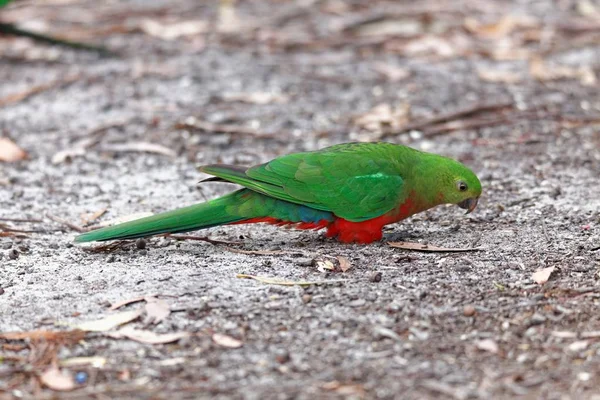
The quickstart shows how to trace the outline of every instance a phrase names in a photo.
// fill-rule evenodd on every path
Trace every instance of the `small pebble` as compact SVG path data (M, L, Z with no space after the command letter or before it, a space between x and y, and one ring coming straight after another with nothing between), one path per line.
M5 292L5 291L1 286L0 288L0 295L4 294Z
M471 317L475 315L476 313L476 308L471 305L466 305L463 310L463 315L469 317Z
M378 283L379 282L382 280L382 273L380 272L375 272L370 276L369 280L372 282Z
M136 245L137 249L145 249L147 244L147 241L145 239L141 238L136 240Z
M115 261L115 256L113 255L109 255L107 258L106 262L109 263L111 263Z
M16 260L19 256L18 250L12 249L8 251L8 258L12 260Z
M309 294L304 294L302 297L303 304L304 302L305 304L311 302L312 298L313 297Z
M145 255L147 254L147 250L143 249L139 251L140 256L141 255Z

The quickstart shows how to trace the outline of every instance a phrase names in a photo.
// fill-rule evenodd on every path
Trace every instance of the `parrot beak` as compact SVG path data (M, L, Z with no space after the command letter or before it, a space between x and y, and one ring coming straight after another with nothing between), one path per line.
M472 212L476 207L478 203L478 197L476 198L470 198L463 201L457 204L460 208L465 209L467 210L466 214L468 214Z

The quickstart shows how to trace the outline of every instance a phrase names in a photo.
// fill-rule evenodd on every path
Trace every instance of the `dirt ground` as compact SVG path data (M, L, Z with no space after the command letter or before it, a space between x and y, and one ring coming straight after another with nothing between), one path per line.
M69 39L104 45L117 54L111 58L0 35L0 132L29 154L26 160L0 164L0 386L0 399L98 398L237 398L258 399L317 398L485 398L600 399L600 184L600 22L600 5L591 1L431 1L419 2L322 0L211 2L68 1L20 2L0 11L0 20ZM257 225L215 228L197 233L229 244L167 238L149 238L145 249L131 243L105 248L72 244L77 229L144 212L158 212L198 202L232 190L231 184L199 184L198 165L219 162L253 165L283 154L355 140L396 142L457 158L473 168L481 179L484 193L477 210L469 216L456 207L439 207L389 227L382 242L366 246L338 244L319 233ZM107 332L78 333L78 325L122 312L145 309L150 313ZM417 242L453 248L482 247L483 251L456 253L418 252L389 247L391 241ZM156 335L157 345L123 337L132 327L147 334L177 334L171 339ZM239 274L321 284L283 286L239 278ZM319 260L329 256L346 258L351 267L344 273ZM111 304L144 296L153 298L110 311ZM534 271L554 267L547 283L536 283ZM147 319L166 305L168 311L156 325ZM39 331L72 332L52 335Z

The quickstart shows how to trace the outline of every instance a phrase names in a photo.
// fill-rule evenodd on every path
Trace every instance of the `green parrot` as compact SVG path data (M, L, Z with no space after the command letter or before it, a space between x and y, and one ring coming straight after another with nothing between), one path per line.
M130 239L159 234L185 232L222 225L265 222L280 225L291 225L301 229L327 229L327 235L345 243L369 243L382 239L382 227L441 204L456 204L470 213L475 208L482 191L480 181L470 169L453 159L416 150L406 146L380 142L376 143L350 143L336 145L316 151L296 153L279 157L267 163L248 168L228 165L209 165L200 167L200 171L214 176L202 182L218 181L236 183L244 188L213 200L82 234L76 238L77 242L101 241L117 239Z

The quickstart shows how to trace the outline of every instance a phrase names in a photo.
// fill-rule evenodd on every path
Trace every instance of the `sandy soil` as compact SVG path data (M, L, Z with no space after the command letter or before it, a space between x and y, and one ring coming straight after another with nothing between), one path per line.
M0 18L76 39L105 45L120 54L110 58L0 36L0 131L29 153L28 160L0 164L0 218L38 219L42 222L0 221L1 227L31 231L24 237L13 231L0 238L0 332L68 331L78 324L111 315L110 304L150 294L167 303L172 313L157 325L138 320L125 325L158 333L188 332L189 336L173 343L152 345L90 332L81 343L0 339L0 398L251 398L534 398L565 399L600 398L600 318L598 313L600 252L600 96L595 78L600 68L599 26L592 2L466 2L426 2L419 6L401 6L394 2L258 1L237 3L232 23L216 2L121 2L98 6L88 0L49 5L19 5L0 11ZM382 242L367 246L337 244L317 232L303 232L259 225L216 228L198 234L217 240L243 242L238 246L152 237L144 250L130 244L98 252L72 243L75 231L52 216L82 227L137 213L163 211L213 197L234 188L223 184L196 185L204 176L196 171L197 165L218 162L252 165L283 154L355 140L387 140L454 157L474 168L485 190L477 211L467 216L456 207L439 207L389 228ZM104 357L104 365L64 366L67 381L79 372L76 390L60 394L39 379L52 362L86 356ZM403 240L449 247L483 247L484 251L464 253L424 253L392 248L386 242ZM360 117L382 103L397 111L377 129L362 128ZM239 273L297 281L344 280L336 283L304 286L278 286L236 277ZM314 260L326 256L345 256L352 266L347 272L320 270ZM165 26L192 20L193 32L170 41ZM547 284L535 283L533 272L555 266ZM231 252L229 248L267 252L263 255ZM120 310L143 309L139 301ZM163 24L157 33L147 21Z

